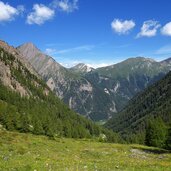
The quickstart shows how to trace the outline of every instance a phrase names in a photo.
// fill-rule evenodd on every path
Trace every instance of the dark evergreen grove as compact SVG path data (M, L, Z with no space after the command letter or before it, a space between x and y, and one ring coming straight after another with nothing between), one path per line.
M146 132L145 143L150 146L163 147L165 147L167 138L168 132L167 128L165 124L161 118L155 118L157 119L152 119L148 120Z
M171 71L162 79L153 85L148 88L143 92L140 93L130 101L128 105L119 113L112 118L105 126L108 128L112 129L117 132L119 132L126 142L133 143L137 143L166 148L170 148L171 144L171 136L170 132L171 126Z
M0 81L0 122L6 129L11 131L15 130L26 133L29 132L35 134L51 136L56 136L61 137L61 136L73 138L85 138L98 137L102 132L107 136L107 140L113 142L117 141L119 139L117 135L111 131L110 131L99 126L70 110L70 109L53 94L43 81L38 78L27 69L20 60L10 53L9 53L2 48L0 50L0 61L10 68L11 75L12 79L17 80L25 89L28 93L28 95L22 97L20 93L10 89L9 87L3 85L3 81ZM49 93L45 94L45 89Z

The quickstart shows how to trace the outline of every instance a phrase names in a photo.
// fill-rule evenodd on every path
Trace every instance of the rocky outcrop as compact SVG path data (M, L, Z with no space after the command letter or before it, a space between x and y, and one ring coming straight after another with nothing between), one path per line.
M28 97L33 94L31 92L26 85L25 86L21 77L25 77L28 73L32 75L29 75L39 79L40 77L29 62L25 59L21 53L13 47L8 45L8 44L3 41L0 41L0 80L2 84L8 87L14 91L18 92L22 96L28 96ZM35 79L34 78L30 78L29 82L36 87L40 87L40 83ZM46 88L43 90L45 94L48 94L49 90Z

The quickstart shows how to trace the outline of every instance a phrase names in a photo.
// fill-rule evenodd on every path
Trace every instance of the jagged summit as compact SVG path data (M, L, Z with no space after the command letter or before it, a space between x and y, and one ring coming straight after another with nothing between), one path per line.
M36 47L37 48L35 44L31 42L27 42L23 44L20 46L32 47L30 48Z
M38 77L39 77L39 76L35 70L29 62L24 58L23 54L22 54L14 47L10 45L6 42L2 40L0 40L0 48L4 49L4 50L13 55L15 55L16 58L23 63L26 68L27 66L27 70L28 68L30 72Z
M27 43L26 43L22 45L21 45L18 47L16 48L20 50L18 51L22 51L22 54L25 55L26 58L29 58L36 55L37 54L42 52L33 44L34 43L29 42Z
M26 84L25 86L24 83L25 82L27 82L28 78L30 82L34 82L36 85L40 85L38 81L36 80L40 79L40 76L38 74L30 64L18 50L4 41L0 41L0 82L5 86L16 92L20 93L21 96L32 96L33 94L29 86L29 89ZM30 77L30 75L34 75L35 77L35 79ZM22 79L25 80L24 82L21 81Z
M17 48L23 55L33 66L40 75L46 68L49 68L49 70L53 70L53 72L59 71L59 69L63 68L59 63L55 62L55 60L51 57L45 54L38 49L34 44L29 42L30 43L26 43L22 45L21 45L18 47Z
M71 68L70 69L75 72L80 73L85 73L90 72L94 70L95 70L95 69L83 63L80 63L75 66Z

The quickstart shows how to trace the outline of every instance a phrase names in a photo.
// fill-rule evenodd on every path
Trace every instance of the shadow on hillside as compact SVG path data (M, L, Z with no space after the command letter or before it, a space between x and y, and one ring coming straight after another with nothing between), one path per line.
M163 149L151 149L139 148L135 148L142 151L146 153L160 154L162 154L171 153L171 151Z
M142 149L143 151L147 153L160 154L171 153L171 151L169 151L161 149Z

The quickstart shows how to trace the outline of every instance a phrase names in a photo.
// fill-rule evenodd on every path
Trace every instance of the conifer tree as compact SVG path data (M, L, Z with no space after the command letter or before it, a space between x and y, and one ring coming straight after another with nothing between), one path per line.
M160 147L164 147L166 142L167 134L167 128L164 123L162 119L161 118L157 118L155 119L150 119L148 123L148 125L146 131L146 144L150 146Z

